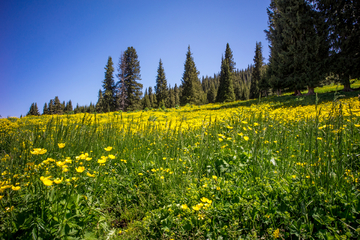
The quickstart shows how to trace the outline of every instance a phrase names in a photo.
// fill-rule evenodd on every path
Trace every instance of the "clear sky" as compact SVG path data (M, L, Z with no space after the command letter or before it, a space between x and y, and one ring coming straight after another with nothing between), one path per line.
M58 96L61 102L71 100L73 104L86 105L97 102L98 93L105 75L104 68L110 55L113 59L115 70L121 52L132 46L136 49L140 63L143 91L150 86L155 86L158 64L161 57L168 83L180 85L183 72L187 48L189 44L200 76L212 76L220 71L221 58L225 51L226 43L230 45L238 69L243 69L253 62L256 42L263 42L263 55L267 61L269 50L264 30L267 29L267 9L271 0L126 0L48 0L0 0L0 113L1 117L26 115L32 102L36 102L41 114L45 102Z

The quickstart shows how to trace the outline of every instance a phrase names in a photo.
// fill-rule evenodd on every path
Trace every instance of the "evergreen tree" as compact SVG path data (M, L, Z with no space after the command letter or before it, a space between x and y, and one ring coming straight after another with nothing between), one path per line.
M324 20L329 31L330 47L331 50L329 60L330 62L328 72L336 74L340 79L343 85L345 91L351 91L350 84L350 78L360 78L360 30L360 1L350 0L335 1L323 0L315 0L311 2L316 4L317 8Z
M100 88L98 95L98 100L95 107L97 113L101 113L104 112L103 105L103 95L101 90ZM78 108L78 105L75 107ZM76 114L75 110L74 111Z
M252 77L250 89L250 98L256 98L259 96L259 92L260 90L259 86L261 79L261 74L264 60L262 56L262 49L261 42L256 42L256 46L254 59L254 68L252 73Z
M207 93L207 99L208 103L214 103L216 99L216 91L215 86L213 82L210 83L210 88L208 92Z
M229 43L227 43L226 46L225 55L225 59L228 61L229 67L230 72L233 72L235 70L235 66L236 64L234 60L232 51L229 46Z
M175 84L174 89L175 104L175 106L178 105L180 105L180 92L178 86L177 88L177 84Z
M118 74L117 76L119 80L116 86L117 86L117 92L116 90L117 98L117 109L119 109L123 111L125 111L128 104L127 99L127 92L125 80L127 79L125 76L126 69L127 67L126 65L125 54L122 52L119 59L118 70Z
M170 108L175 107L175 95L173 87L172 89L169 83L168 90L169 89L168 91L168 95L166 101L166 107Z
M143 100L143 107L144 109L149 108L147 109L151 108L150 98L149 97L148 92L146 87L144 97L142 100Z
M153 92L151 85L148 90L149 96L149 100L152 108L156 108L158 104L157 103L156 96Z
M73 110L73 108L71 100L69 100L67 104L67 110L68 112L72 112Z
M161 107L165 106L166 100L168 96L167 80L166 79L164 70L161 59L160 58L159 64L158 71L157 69L157 74L155 90L157 102L159 107Z
M38 111L37 103L32 103L30 108L29 111L26 116L31 116L29 115L38 116L40 115L39 109Z
M43 109L43 115L45 115L50 114L48 112L48 108L47 103L45 103Z
M115 109L115 84L113 76L114 68L112 59L109 55L107 64L105 68L106 72L105 73L105 78L103 81L103 111L107 112L110 111L114 111Z
M54 100L54 114L62 114L63 112L63 111L60 100L59 99L57 95Z
M182 94L180 100L181 105L184 105L188 103L193 104L201 104L202 102L202 97L203 93L200 81L198 77L199 73L196 68L192 54L190 50L190 46L188 46L188 50L186 56L186 61L184 65L184 71L182 81Z
M270 81L274 86L282 78L281 88L288 87L296 92L294 94L301 94L300 91L308 85L309 94L313 93L313 89L317 86L324 77L328 50L327 35L323 20L318 13L314 10L313 5L309 4L306 0L298 0L294 1L286 0L273 0L268 11L270 24L267 33L268 40L271 42L270 50L271 50L269 65Z
M141 100L142 90L141 92L143 85L137 81L141 81L140 69L140 65L136 51L133 47L128 47L124 54L125 56L126 67L125 76L125 84L127 92L127 97L128 103L127 110L133 110L140 109L141 107Z
M53 114L54 114L55 109L53 108L55 108L53 99L52 98L49 102L48 107L48 114L52 115Z
M222 59L221 69L220 78L220 83L217 94L216 98L216 102L230 102L235 101L235 97L234 90L233 82L234 76L232 70L231 72L232 58L231 60L232 55L231 51L227 43L227 49L226 54L228 56L224 59ZM231 54L228 53L230 52Z

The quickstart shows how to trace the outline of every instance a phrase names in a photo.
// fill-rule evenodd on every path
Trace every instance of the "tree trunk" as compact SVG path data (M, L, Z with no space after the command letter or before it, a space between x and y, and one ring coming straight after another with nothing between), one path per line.
M308 85L308 93L305 95L315 95L314 88L315 87L309 87Z
M294 95L295 96L301 96L302 95L300 90L295 90Z
M351 92L354 91L350 86L350 84L344 84L344 88L343 91L347 92Z
M281 94L281 89L277 89L277 96L280 96Z

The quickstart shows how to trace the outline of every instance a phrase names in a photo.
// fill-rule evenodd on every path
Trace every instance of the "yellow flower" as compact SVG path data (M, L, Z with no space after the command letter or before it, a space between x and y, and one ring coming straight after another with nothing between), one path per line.
M138 173L139 176L140 174L140 176L144 174L142 173Z
M188 209L189 209L187 205L188 204L183 204L182 203L181 208L185 210Z
M83 166L79 166L81 167L75 168L77 172L82 173L85 169L85 167Z
M212 202L213 201L208 199L204 197L200 199L202 202L211 204Z
M95 174L91 174L88 172L87 171L87 176L91 177L95 177Z
M93 159L89 157L88 157L84 160L89 161Z
M46 149L38 148L34 148L33 151L29 151L32 153L30 154L37 155L41 155L46 153L48 151Z
M61 179L57 178L53 181L57 184L60 184L63 180L63 176Z
M58 143L58 147L61 149L65 147L65 143Z
M223 140L222 138L218 138L218 139L221 143Z
M244 136L244 140L247 141L249 140L249 137L248 136Z
M1 196L0 194L0 201L3 197L2 194Z
M273 233L274 238L279 238L279 231L280 233L279 229L276 229Z
M12 186L12 190L17 191L22 187L19 186Z
M53 181L48 178L51 178L51 176L45 177L41 176L43 177L40 177L40 179L43 183L44 185L48 186L52 186L53 182Z
M104 151L110 151L114 148L109 146L107 148L103 148L106 150Z
M101 159L98 159L98 163L102 164L106 162L107 157L103 156L101 156Z
M360 124L354 124L355 127L360 127Z
M115 156L111 154L107 156L111 159L115 159Z

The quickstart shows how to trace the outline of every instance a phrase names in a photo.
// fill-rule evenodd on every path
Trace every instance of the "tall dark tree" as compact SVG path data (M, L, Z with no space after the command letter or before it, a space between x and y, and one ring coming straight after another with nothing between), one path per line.
M47 103L45 103L43 109L43 115L45 115L49 114L48 109Z
M63 111L61 103L58 97L59 96L55 96L54 103L54 112L52 113L57 114L61 114L59 115L63 114Z
M99 89L98 98L98 100L95 107L97 113L99 113L104 112L103 105L103 95L101 89ZM75 107L78 108L78 105ZM76 114L75 110L74 111Z
M296 92L294 94L302 94L299 92L307 86L309 90L309 94L313 94L313 90L320 82L324 77L326 70L325 68L328 50L327 35L324 23L324 19L314 10L314 6L305 0L298 0L294 1L286 0L273 0L268 11L269 17L269 29L267 33L268 38L275 47L271 51L270 57L275 59L270 59L269 69L276 76L271 76L269 80L283 79L283 88L288 87Z
M144 109L149 108L151 108L151 105L149 96L147 91L147 87L145 90L145 93L143 99L142 98L143 103L143 107Z
M72 102L73 101L69 100L66 105L67 111L68 112L72 112L73 110Z
M230 102L235 101L234 85L233 83L234 79L234 75L233 71L235 66L235 63L233 59L232 52L230 48L228 43L227 42L225 53L225 58L223 58L221 62L220 83L217 94L216 98L216 102Z
M166 101L168 93L167 81L166 79L164 70L163 65L161 60L160 58L159 64L158 71L157 69L157 74L155 90L157 102L159 107L165 106Z
M188 50L186 56L186 60L184 66L184 71L182 81L182 92L180 100L181 105L184 105L188 103L193 104L201 104L203 100L203 93L200 80L198 79L199 72L196 68L195 63L190 50L190 46L188 46Z
M207 99L208 103L214 103L216 99L216 91L215 86L213 82L210 83L210 88L207 93Z
M126 70L127 66L126 65L125 54L122 52L119 58L118 71L118 72L117 76L119 80L117 83L116 87L117 87L116 91L117 97L117 109L119 109L123 111L125 111L128 104L127 96L127 92L125 80L127 79L125 75L126 75Z
M125 76L125 84L127 92L127 104L128 102L127 110L132 110L141 109L141 101L142 91L143 85L137 81L141 81L140 68L140 63L138 59L138 56L135 49L132 47L128 47L126 51L124 52L126 65Z
M344 86L344 91L351 91L350 84L350 78L360 78L360 8L360 1L356 0L328 1L330 0L315 0L311 2L316 4L317 9L325 20L329 32L330 46L330 56L329 72L337 75Z
M257 98L259 95L260 90L259 86L261 79L262 76L261 76L264 59L262 55L262 47L261 42L256 42L256 46L254 59L254 68L252 74L250 90L250 98Z
M175 102L175 106L178 105L180 105L180 92L178 86L177 88L177 84L175 84L174 89Z
M37 104L38 103L32 103L30 108L29 111L26 116L30 116L31 115L35 116L39 116L40 114Z
M114 111L115 109L116 104L115 99L115 88L114 75L113 77L114 70L112 58L109 55L107 64L105 68L105 78L103 81L103 92L102 90L103 96L103 112Z
M156 96L153 92L151 85L148 89L149 100L152 108L156 108L158 104L157 103Z

